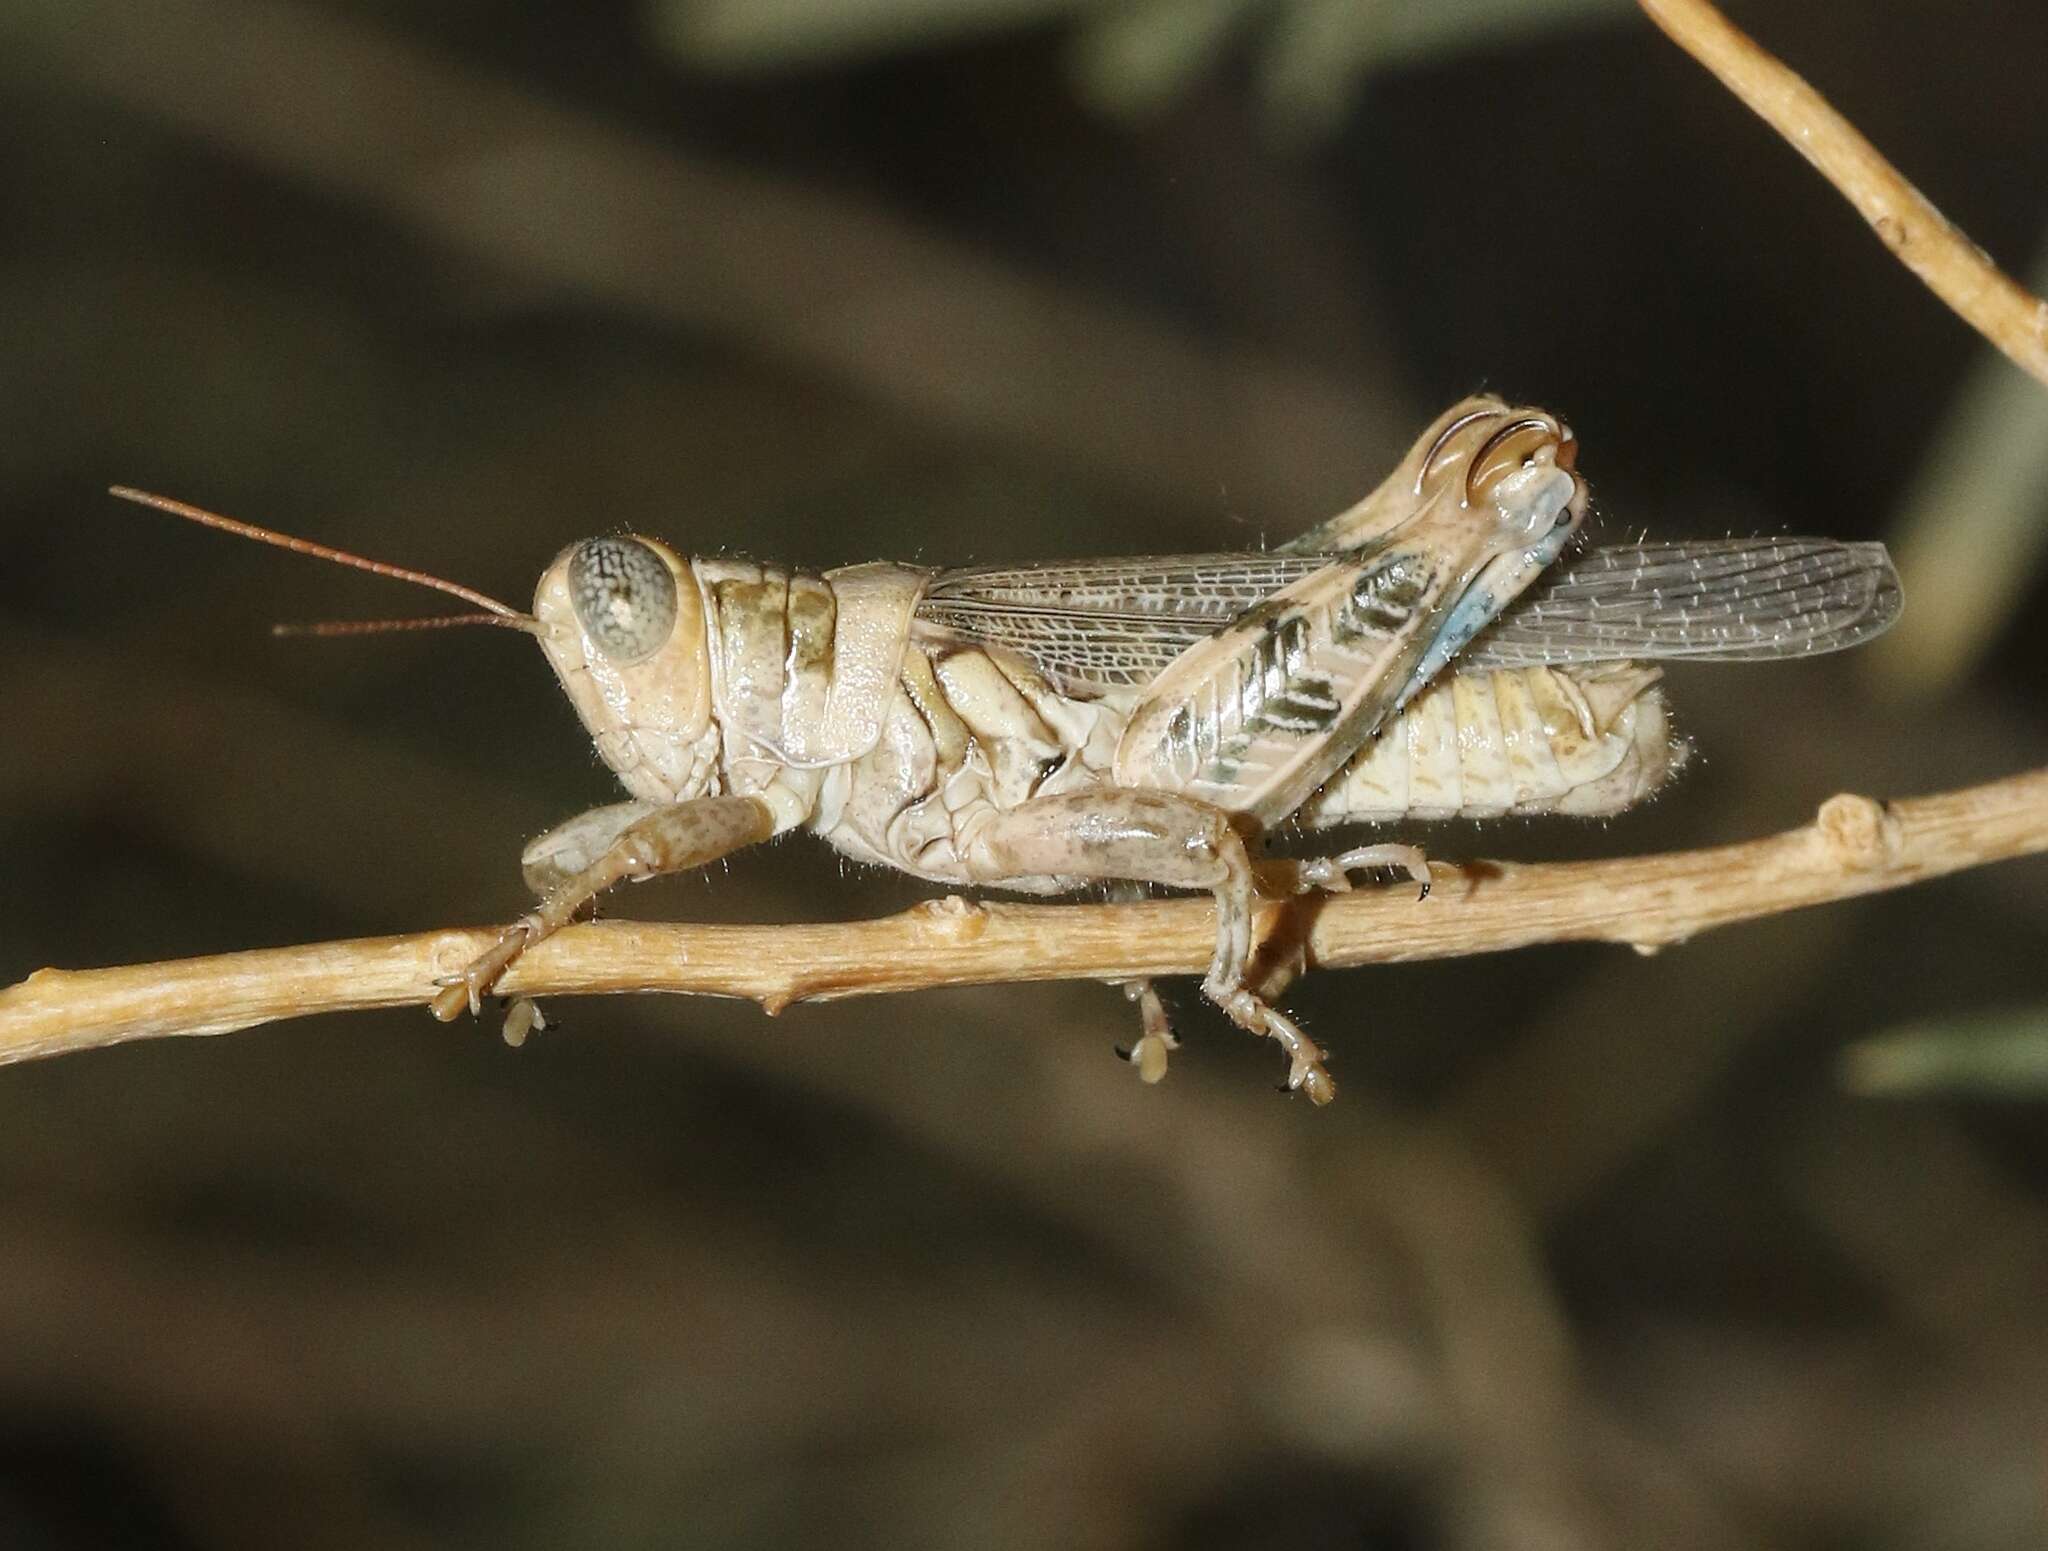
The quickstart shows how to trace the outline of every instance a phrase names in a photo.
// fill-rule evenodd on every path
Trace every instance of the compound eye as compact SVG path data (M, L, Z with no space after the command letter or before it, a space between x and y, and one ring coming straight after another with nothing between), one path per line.
M675 626L678 609L675 577L666 562L650 546L631 538L606 537L584 541L575 548L568 563L566 579L572 605L581 627L609 661L628 666L652 655L667 642Z

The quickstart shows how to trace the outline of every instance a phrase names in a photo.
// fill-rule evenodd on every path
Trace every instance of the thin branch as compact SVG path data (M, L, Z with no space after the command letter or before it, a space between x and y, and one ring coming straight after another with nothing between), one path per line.
M2048 770L1886 808L1861 797L1836 797L1811 826L1759 841L1710 850L1596 863L1438 867L1435 895L1420 906L1402 892L1274 904L1263 915L1270 961L1336 966L1488 952L1543 942L1598 939L1653 949L1719 925L1917 881L1972 865L2048 849ZM949 899L882 920L834 925L743 928L615 923L573 929L539 946L513 969L502 989L517 996L660 990L754 997L772 1012L798 1000L986 982L1200 973L1211 951L1211 907L1198 900L1115 906L982 906ZM93 971L45 971L0 994L0 1062L139 1038L225 1032L295 1015L427 1002L438 978L469 960L495 934L456 930ZM1639 0L1646 12L1822 169L1924 282L2023 367L2048 383L2048 307L2002 275L1810 88L1699 0ZM66 58L99 60L103 83L167 77L115 69L89 49ZM198 119L192 100L180 99L175 116ZM330 166L334 181L354 188L356 176ZM1000 312L978 294L974 312Z
M1419 904L1405 888L1273 903L1260 916L1264 963L1338 967L1493 952L1545 942L1607 941L1652 951L1721 925L1893 888L1990 862L2048 851L2048 767L1983 785L1887 805L1853 794L1830 798L1811 825L1738 845L1600 862L1436 864L1432 895ZM518 997L656 991L752 998L773 1013L797 1001L1002 982L1200 974L1214 945L1211 905L1195 899L1124 905L984 905L949 897L880 920L816 925L732 926L611 922L570 928L536 947L514 966L501 989ZM437 982L494 941L493 931L457 929L97 970L44 970L0 993L0 1063L142 1038L222 1033L294 1016L429 1002Z
M1638 0L1644 13L1816 167L1852 204L1900 260L1960 316L2031 375L2048 385L2048 306L2004 273L1804 80L1734 26L1707 0Z

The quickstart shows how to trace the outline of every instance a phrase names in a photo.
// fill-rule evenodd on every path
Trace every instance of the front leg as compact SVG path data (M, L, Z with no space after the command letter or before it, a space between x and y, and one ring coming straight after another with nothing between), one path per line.
M525 859L528 878L553 882L537 909L507 928L495 945L473 961L440 992L431 1004L434 1015L445 1023L465 1008L477 1013L481 998L523 952L569 923L578 910L617 884L697 868L739 849L769 839L776 825L768 804L752 796L714 796L648 808L633 803L591 811L529 845Z
M1319 1047L1292 1021L1244 985L1253 945L1254 873L1246 844L1225 811L1196 799L1145 789L1113 789L1037 798L989 819L968 841L963 858L977 881L992 883L1025 877L1072 876L1210 889L1216 898L1218 940L1202 990L1241 1027L1279 1042L1291 1060L1287 1087L1304 1091L1319 1105L1336 1095Z

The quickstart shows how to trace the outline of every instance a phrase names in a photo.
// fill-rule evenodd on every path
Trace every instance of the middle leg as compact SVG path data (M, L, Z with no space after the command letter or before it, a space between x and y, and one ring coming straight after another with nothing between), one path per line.
M1202 991L1243 1029L1278 1041L1289 1057L1288 1088L1302 1090L1319 1105L1336 1095L1320 1050L1301 1028L1245 985L1252 952L1255 876L1247 846L1225 811L1190 797L1142 789L1114 789L1037 798L991 818L968 840L962 858L977 881L991 883L1025 877L1072 876L1210 889L1216 900L1218 938Z

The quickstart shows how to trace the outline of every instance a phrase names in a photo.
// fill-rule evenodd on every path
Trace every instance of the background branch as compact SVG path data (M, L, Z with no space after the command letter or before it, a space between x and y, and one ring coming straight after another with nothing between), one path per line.
M1902 262L1959 315L2031 375L2048 385L2048 306L2000 270L1815 89L1732 24L1708 0L1638 0L1646 14L1833 183Z
M2048 850L2048 768L1975 787L1888 805L1845 793L1826 802L1811 825L1737 845L1591 863L1437 865L1433 894L1418 905L1403 888L1275 903L1261 917L1265 962L1337 967L1499 951L1543 942L1609 941L1651 951L1724 924L1896 887L1979 864ZM877 920L812 925L736 926L612 922L569 928L516 963L501 990L519 996L661 991L747 997L774 1013L797 1001L954 986L1050 979L1110 979L1201 973L1213 946L1212 906L1198 899L1095 906L977 904L953 896ZM0 1061L14 1061L139 1038L223 1033L292 1016L427 1002L443 977L489 945L494 931L450 930L87 971L44 970L0 994Z

